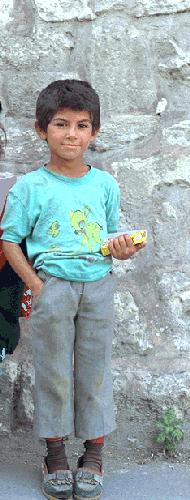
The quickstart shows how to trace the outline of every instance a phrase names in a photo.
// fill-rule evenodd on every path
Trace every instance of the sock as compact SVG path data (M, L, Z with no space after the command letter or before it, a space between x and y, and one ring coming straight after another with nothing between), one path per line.
M67 458L65 452L65 445L63 442L63 438L59 439L46 439L47 445L47 449L48 453L46 461L47 461L48 473L52 473L58 470L69 470L69 466L67 460Z
M101 437L96 439L88 440L86 441L92 443L96 443L100 444L104 443L105 439L105 437L103 436Z
M104 445L104 438L98 438L100 439L89 440L84 443L85 448L86 450L83 456L83 465L81 466L95 470L100 471L102 463L102 457L101 453ZM102 442L97 442L97 441L101 441Z

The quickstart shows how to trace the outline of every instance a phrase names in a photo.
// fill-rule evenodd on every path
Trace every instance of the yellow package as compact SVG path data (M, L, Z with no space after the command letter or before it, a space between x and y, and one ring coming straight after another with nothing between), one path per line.
M147 231L145 230L140 230L135 232L133 232L129 231L125 233L126 234L130 235L132 239L134 245L141 243L146 240L147 240ZM124 234L124 233L125 232L118 232L116 233L109 233L104 241L101 246L101 252L103 256L106 256L110 254L109 247L108 249L109 240L117 237Z

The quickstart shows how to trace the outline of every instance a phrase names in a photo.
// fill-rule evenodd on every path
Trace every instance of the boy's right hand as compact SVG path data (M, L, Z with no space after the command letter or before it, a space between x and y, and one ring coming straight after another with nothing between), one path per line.
M27 286L31 290L32 298L35 301L40 292L44 285L44 283L37 275L35 271L28 262L21 249L19 244L3 240L3 251L9 263L13 269Z
M40 292L44 285L44 283L41 279L37 277L30 287L31 289L32 299L33 303L34 303L37 297L40 293Z

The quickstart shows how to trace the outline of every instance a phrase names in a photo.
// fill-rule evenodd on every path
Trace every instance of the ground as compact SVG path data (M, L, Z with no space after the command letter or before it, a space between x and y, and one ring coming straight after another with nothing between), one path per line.
M36 465L41 466L43 458L46 454L46 444L44 439L40 440L34 436L32 429L20 427L15 430L11 435L4 435L0 434L0 444L1 448L0 463L10 465L16 462L22 465L29 463L31 468L36 470ZM148 454L142 450L134 449L133 450L129 449L123 452L116 446L110 448L105 440L104 459L104 468L109 474L111 471L118 472L128 467L133 464L136 465L156 465L165 463L170 464L178 463L190 466L190 456L178 453L175 457L169 457L169 458L160 451L153 453L151 452ZM83 442L71 436L66 441L66 448L69 464L71 469L75 469L77 462L77 457L83 453Z

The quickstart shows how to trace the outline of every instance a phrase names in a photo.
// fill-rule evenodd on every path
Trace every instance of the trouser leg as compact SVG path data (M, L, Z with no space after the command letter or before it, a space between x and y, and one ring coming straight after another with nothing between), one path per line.
M73 375L73 351L75 330L74 327L74 318L77 312L78 304L77 295L70 285L70 282L57 278L40 271L37 275L46 282L39 295L34 303L30 318L32 330L32 340L35 370L35 402L34 425L34 431L39 437L50 438L64 436L69 434L74 431Z
M110 273L106 277L94 282L89 282L84 284L83 296L79 307L78 314L75 324L75 345L74 349L75 367L74 377L75 391L75 436L88 440L100 437L110 433L116 428L115 421L112 383L111 364L111 355L113 334L114 318L114 308L113 297L116 286L116 279L114 275Z

